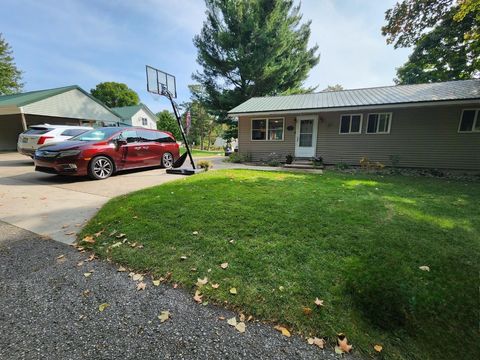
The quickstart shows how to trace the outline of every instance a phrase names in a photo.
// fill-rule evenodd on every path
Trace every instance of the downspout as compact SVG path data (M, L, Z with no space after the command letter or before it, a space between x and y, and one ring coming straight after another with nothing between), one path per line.
M23 108L19 108L20 112L21 118L22 123L23 131L26 131L27 129L27 125L25 115L23 111Z

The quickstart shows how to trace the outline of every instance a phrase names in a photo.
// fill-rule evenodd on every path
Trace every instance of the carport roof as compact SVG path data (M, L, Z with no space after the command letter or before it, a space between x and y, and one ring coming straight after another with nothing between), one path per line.
M4 95L0 96L0 107L5 106L14 106L19 108L23 106L43 100L75 89L81 92L105 108L116 116L120 118L122 117L113 110L109 108L99 100L97 99L77 85L72 85L63 87L41 90L27 92L15 94L8 95Z
M229 111L229 115L237 115L253 113L258 113L315 110L341 108L360 108L364 106L392 105L397 104L416 104L421 105L427 103L446 101L471 100L480 99L480 79L464 80L422 84L389 86L369 88L347 90L283 96L257 97L248 100Z

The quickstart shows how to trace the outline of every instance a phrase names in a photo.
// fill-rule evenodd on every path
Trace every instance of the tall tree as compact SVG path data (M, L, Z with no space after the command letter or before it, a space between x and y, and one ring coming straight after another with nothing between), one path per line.
M10 46L3 37L0 32L0 95L4 95L8 94L17 93L21 91L23 87L22 78L22 73L16 66L14 61L13 52Z
M180 130L178 126L177 121L173 113L172 113L167 110L163 110L163 111L156 114L157 118L158 118L157 123L157 129L171 132L173 134L177 141L182 141Z
M109 107L122 107L127 106L138 105L140 101L138 94L134 90L130 89L127 85L123 83L111 82L104 82L97 84L95 88L90 90L90 93Z
M328 85L327 88L326 88L322 90L323 92L338 91L344 90L343 86L339 84L334 84L336 85Z
M301 23L300 5L294 6L294 0L206 0L207 18L199 35L195 36L194 43L198 50L197 62L202 66L203 71L194 74L193 78L200 83L204 91L197 98L219 121L229 124L232 128L223 136L227 138L236 137L236 123L226 117L227 111L250 98L256 96L299 93L313 90L301 88L311 68L318 64L317 46L308 49L308 42L310 35L310 22Z
M474 78L480 76L480 0L403 0L387 11L385 15L386 24L382 29L382 34L387 37L387 43L393 44L395 48L414 46L414 51L406 63L397 70L397 83L412 83Z

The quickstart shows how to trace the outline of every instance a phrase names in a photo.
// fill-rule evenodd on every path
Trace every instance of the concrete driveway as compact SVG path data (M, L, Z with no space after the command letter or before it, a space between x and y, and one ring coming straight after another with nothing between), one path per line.
M65 243L72 243L85 222L93 216L103 204L113 197L181 178L181 176L166 174L165 169L159 169L123 172L106 180L93 181L86 178L64 177L42 173L34 171L33 161L26 157L17 153L0 153L0 220L41 235L46 236Z

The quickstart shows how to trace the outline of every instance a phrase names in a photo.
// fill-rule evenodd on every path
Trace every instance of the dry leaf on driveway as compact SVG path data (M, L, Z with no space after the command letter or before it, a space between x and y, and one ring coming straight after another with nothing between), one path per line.
M234 317L229 319L228 318L227 323L230 325L235 327L237 324L236 318Z
M325 340L315 337L313 338L308 338L307 340L308 344L313 345L315 345L322 349L324 348L325 344Z
M285 336L290 338L291 334L288 329L282 326L278 325L273 328L280 332Z
M165 322L166 321L170 318L170 312L168 311L161 311L161 314L157 317L159 318L161 323Z
M241 332L239 333L244 333L246 329L245 323L243 322L239 322L235 327L237 331Z
M160 280L153 280L152 282L154 286L159 286L160 284Z
M77 263L77 267L79 267L83 266L84 262L85 261L81 261Z
M136 291L145 290L146 286L146 283L142 282L139 282L137 285L136 289L138 290Z
M86 277L87 278L91 276L93 274L91 272L87 272L83 274L85 278Z
M127 270L125 267L121 266L116 270L119 272L126 272Z
M87 259L87 261L93 261L95 258L95 254L91 254Z
M103 312L106 308L110 306L111 305L107 303L103 303L101 304L100 304L98 308L100 312Z
M195 302L200 303L202 302L202 297L201 293L197 290L195 293L194 297L193 298Z
M137 281L142 281L144 277L142 276L144 275L138 274L133 274L132 276L132 280Z
M341 333L337 335L337 346L341 351L346 352L350 352L352 348L352 345L349 345L346 337L345 334ZM337 352L337 348L335 351Z
M220 266L222 269L226 269L228 266L229 265L228 262L225 262L220 265Z

